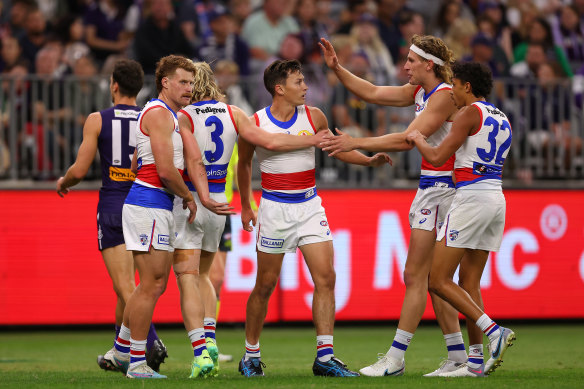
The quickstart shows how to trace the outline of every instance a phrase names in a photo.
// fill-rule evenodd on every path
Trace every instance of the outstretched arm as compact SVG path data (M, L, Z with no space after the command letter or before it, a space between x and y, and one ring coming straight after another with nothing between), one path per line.
M333 70L343 85L354 94L367 102L381 105L401 107L414 105L414 93L416 86L408 84L401 86L376 86L365 80L356 76L340 65L334 49L331 43L326 38L321 38L319 45L321 47L325 61L328 67Z
M259 127L239 108L235 106L230 106L234 115L234 119L240 135L249 143L265 148L271 151L279 151L286 152L316 146L324 140L325 133L321 133L314 136L296 136L288 134L278 134L267 132Z
M435 147L430 146L426 141L426 137L419 131L415 130L411 131L407 136L407 140L416 146L426 161L436 167L441 166L460 148L470 134L477 130L481 124L480 121L480 115L477 109L472 107L464 107L459 112L453 124L452 128L442 142L442 143Z
M445 89L434 93L430 98L430 103L425 107L424 111L415 118L410 124L405 132L384 135L379 137L373 137L353 138L337 130L342 135L333 137L329 135L325 137L327 139L320 146L332 156L340 152L358 149L369 151L383 151L387 152L404 151L409 150L414 146L406 141L406 137L409 132L417 130L427 137L435 133L446 121L451 120L456 113L457 109L450 95L450 91Z
M69 188L79 183L86 175L95 157L98 145L98 139L101 129L102 121L100 112L94 112L88 116L84 125L83 132L83 139L77 154L76 162L69 168L64 176L59 178L57 182L56 189L58 195L62 197L69 192Z

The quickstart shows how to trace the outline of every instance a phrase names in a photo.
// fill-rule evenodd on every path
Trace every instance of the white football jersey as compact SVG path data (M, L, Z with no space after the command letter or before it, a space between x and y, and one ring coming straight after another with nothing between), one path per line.
M452 180L452 172L455 158L453 155L444 165L437 167L433 166L422 157L420 181L419 186L422 190L429 187L454 187ZM451 84L441 83L427 94L421 86L417 88L414 95L415 105L415 116L420 115L428 105L430 97L437 91L447 90L451 90ZM452 121L445 121L436 132L426 139L429 144L434 147L440 144L449 132L452 126Z
M263 191L263 196L281 202L296 202L301 198L310 199L316 194L315 187L315 149L311 147L293 151L281 152L271 151L258 146L256 150L262 176L261 183ZM317 133L311 119L309 110L306 105L296 106L296 112L291 119L286 122L279 121L272 116L269 106L255 113L254 117L257 125L266 131L273 133L283 133L300 136L311 136ZM273 198L275 195L279 199Z
M238 136L238 132L230 106L224 103L213 100L209 100L191 104L181 110L190 120L194 134L200 149L206 169L210 192L217 193L225 192L225 185L228 165ZM191 190L196 190L185 172L184 177L185 181Z
M454 166L456 181L456 188L483 189L500 189L502 184L502 175L503 165L510 149L512 138L511 126L506 115L492 104L484 101L478 101L470 105L479 110L481 118L481 126L474 134L470 135L456 152L456 160Z

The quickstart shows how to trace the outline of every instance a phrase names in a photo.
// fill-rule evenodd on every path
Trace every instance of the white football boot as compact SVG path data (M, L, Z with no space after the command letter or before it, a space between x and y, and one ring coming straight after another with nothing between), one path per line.
M438 368L432 372L425 374L424 377L435 377L439 376L443 373L447 373L452 372L460 368L465 363L457 362L453 361L453 360L452 360L447 359L443 360Z
M398 360L385 354L380 354L378 361L371 365L363 368L359 371L362 375L367 376L399 376L404 374L405 370L405 360Z

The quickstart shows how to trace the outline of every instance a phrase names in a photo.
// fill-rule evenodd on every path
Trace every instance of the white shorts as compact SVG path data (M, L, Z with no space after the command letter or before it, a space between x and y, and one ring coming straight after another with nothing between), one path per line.
M409 213L409 223L411 229L420 229L430 231L435 229L437 233L443 225L449 208L450 208L455 192L455 188L447 188L431 187L424 189L418 189L415 197L411 205Z
M258 211L257 249L262 252L271 253L278 253L295 252L298 247L308 244L333 240L321 199L318 195L313 198L303 203L287 203L275 202L262 197Z
M486 250L497 252L501 245L505 223L506 201L501 190L488 190L458 189L448 213L446 223L437 235L438 242L446 237L445 242L446 246L451 247Z
M183 199L175 197L173 212L176 228L177 236L174 245L175 249L201 249L210 252L215 252L218 250L220 239L224 229L225 225L226 216L218 215L212 212L203 206L197 193L192 191L197 207L195 220L191 225L187 221L189 214L188 209L183 209ZM221 203L228 202L224 193L210 193L210 198Z
M154 249L174 252L173 247L175 236L174 218L171 211L158 208L150 208L128 204L123 204L122 214L123 234L127 250L148 252L151 245Z

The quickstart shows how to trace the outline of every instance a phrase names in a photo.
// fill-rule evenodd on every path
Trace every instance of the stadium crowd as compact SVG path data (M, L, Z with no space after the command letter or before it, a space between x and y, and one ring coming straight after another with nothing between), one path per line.
M540 166L552 166L547 175L556 177L555 164L565 171L582 168L582 130L573 125L575 118L581 118L584 83L584 0L187 0L76 0L9 0L2 3L0 26L1 49L0 76L5 80L0 98L2 113L0 140L4 143L1 161L13 144L19 148L19 165L33 171L60 170L79 145L82 125L88 113L103 108L100 102L108 102L107 82L90 82L91 77L111 74L113 63L121 57L135 59L142 65L147 76L153 74L156 63L163 55L178 54L210 63L231 103L240 106L249 114L269 103L271 98L262 85L263 70L275 59L300 59L310 89L306 104L322 107L327 111L331 128L338 127L355 136L367 136L402 131L412 119L413 111L400 108L384 108L365 102L346 89L326 66L317 43L320 37L329 38L338 54L340 63L355 74L377 85L401 85L408 81L403 68L413 34L431 34L442 38L458 59L486 63L499 81L490 99L508 111L525 157L534 157ZM531 169L513 169L527 183L533 174ZM63 80L71 76L79 77L80 82L68 84ZM10 135L9 127L17 127L17 138ZM0 167L0 176L8 169L4 161ZM59 172L55 172L39 178L54 178Z

